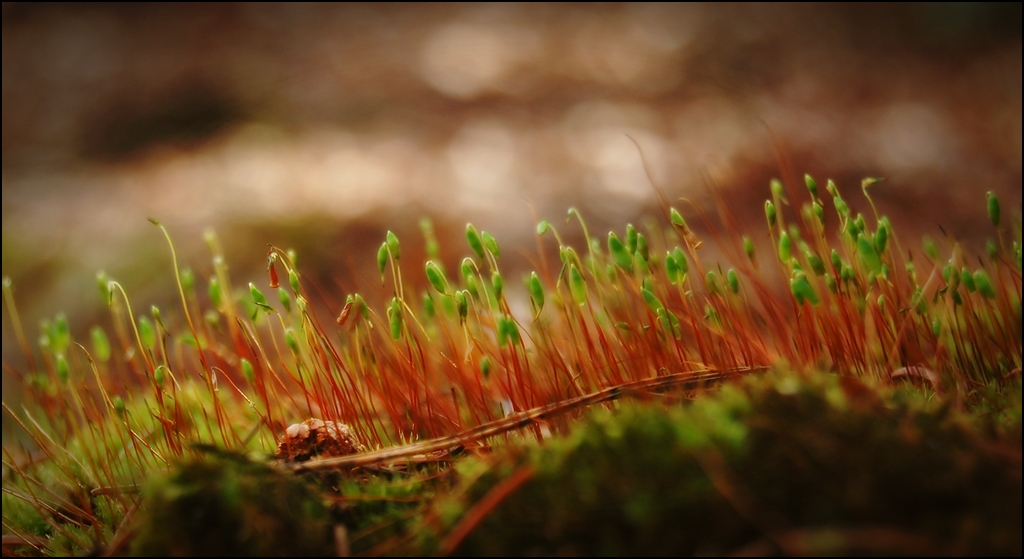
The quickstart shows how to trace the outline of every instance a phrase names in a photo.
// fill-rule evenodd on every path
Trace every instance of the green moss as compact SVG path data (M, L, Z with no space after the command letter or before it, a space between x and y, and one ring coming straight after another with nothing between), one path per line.
M416 520L433 497L438 489L445 489L449 486L445 476L437 477L434 473L402 475L382 475L378 474L351 476L340 479L334 484L330 484L339 509L339 519L348 528L351 553L375 555L401 549L402 544L412 538Z
M154 477L146 485L136 534L132 543L132 552L137 555L160 556L236 556L240 555L279 556L322 556L334 552L330 515L321 495L301 480L240 455L206 448L201 455L180 461L166 474Z
M624 240L610 233L607 251L572 208L586 243L578 254L546 220L539 225L541 271L529 274L532 321L517 315L511 275L499 271L499 249L494 236L467 225L469 250L458 277L446 278L435 237L426 227L426 273L401 272L398 238L390 231L377 257L389 305L373 307L351 292L333 327L316 315L295 267L295 254L271 247L267 263L275 301L254 282L233 283L215 237L210 235L214 274L203 280L182 272L181 306L136 315L121 283L97 276L112 322L92 335L91 355L62 315L43 324L38 351L26 350L22 406L3 403L32 446L22 453L5 448L4 527L5 552L26 549L11 541L24 534L41 554L115 553L208 554L318 554L348 548L355 553L673 554L712 553L1021 553L1020 226L1015 220L1012 255L1003 242L990 244L987 264L951 246L946 256L926 242L927 260L902 249L891 222L852 216L830 180L840 223L825 227L811 178L802 222L783 219L782 182L773 182L768 237L777 238L782 267L701 261L699 237L674 208L668 224L626 229ZM627 405L594 413L570 435L532 444L487 441L473 429L494 428L506 414L589 394L623 394L649 379L702 371L715 376L756 375L767 368L829 371L806 376L773 376L720 390L689 405ZM317 417L346 423L368 449L454 435L477 459L427 454L315 474L304 482L235 453L270 453L286 425ZM8 278L4 278L4 302L18 339L25 338ZM715 238L739 243L752 260L748 237L738 228ZM574 411L552 418L549 432L571 423ZM287 273L290 292L280 286L279 269ZM772 289L776 281L790 281L791 291ZM197 443L228 449L197 452ZM553 236L562 267L553 266ZM138 486L147 487L137 515Z
M685 406L636 405L593 413L567 439L502 450L483 467L479 462L459 467L465 484L439 505L441 523L423 545L437 547L455 526L481 511L473 506L518 469L533 468L534 475L491 510L456 549L458 554L661 555L724 554L749 549L772 553L879 553L922 554L941 551L970 554L1020 554L1021 494L1019 426L1016 436L980 436L949 403L926 402L923 398L893 398L856 382L823 375L810 380L787 377L752 381ZM462 514L453 513L453 501L462 505Z

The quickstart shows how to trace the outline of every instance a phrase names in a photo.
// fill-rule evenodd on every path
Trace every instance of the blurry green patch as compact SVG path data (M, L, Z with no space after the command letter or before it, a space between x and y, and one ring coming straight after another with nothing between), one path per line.
M320 556L333 554L335 548L329 511L320 494L302 480L240 455L206 446L198 456L181 461L166 474L155 477L148 482L143 494L142 508L131 547L133 554L155 556L279 556L283 555Z
M884 393L853 380L824 375L810 379L783 377L753 379L685 406L626 405L616 412L602 410L591 415L566 439L503 449L492 458L460 464L461 486L434 506L436 519L422 540L426 548L468 555L677 555L745 553L768 554L1021 554L1021 413L981 416L970 421L950 403L932 400L917 390ZM493 503L504 481L527 469L532 473L525 482ZM1019 382L1008 399L1019 401Z
M392 554L401 550L403 546L413 538L416 519L421 515L439 487L448 487L447 475L439 477L430 473L405 475L386 474L381 476L368 471L368 475L348 477L333 485L339 520L346 525L351 553L361 555Z

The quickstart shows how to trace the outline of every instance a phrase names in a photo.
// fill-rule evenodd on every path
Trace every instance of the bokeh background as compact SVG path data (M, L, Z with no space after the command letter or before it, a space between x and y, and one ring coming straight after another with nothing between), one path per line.
M158 218L171 229L181 258L202 279L211 272L202 232L218 232L236 280L266 286L266 244L295 248L324 305L335 309L350 291L380 292L373 256L387 229L398 232L404 247L420 245L419 219L430 216L451 263L468 251L461 234L467 220L496 235L511 269L528 266L524 253L535 253L534 224L543 217L559 224L568 207L577 206L597 232L660 215L651 180L675 206L684 197L713 213L713 191L722 195L763 242L763 204L772 176L800 186L803 172L836 179L854 209L867 210L857 190L865 175L889 179L873 188L876 201L902 234L950 235L978 249L991 232L984 218L984 191L999 193L1007 213L1019 220L1021 199L1021 4L807 5L263 5L100 5L2 4L2 182L3 274L11 278L23 320L31 333L40 320L65 311L79 337L104 310L93 276L101 269L124 283L138 308L174 307L169 255L161 234L145 218ZM4 395L10 394L9 372L23 363L6 313L3 318Z

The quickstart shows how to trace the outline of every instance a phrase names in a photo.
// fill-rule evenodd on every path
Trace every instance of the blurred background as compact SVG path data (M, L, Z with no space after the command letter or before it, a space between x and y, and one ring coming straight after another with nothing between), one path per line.
M867 210L858 189L863 176L887 177L872 193L903 235L949 234L978 249L992 232L984 214L984 191L999 193L1007 215L1019 220L1021 199L1021 4L805 5L388 5L144 4L62 5L3 3L2 258L31 339L39 321L65 311L78 338L104 309L93 277L101 269L122 282L140 310L154 304L173 308L172 274L166 242L146 217L161 219L173 235L182 261L203 281L212 269L202 232L217 231L238 284L253 280L264 288L267 243L298 249L303 271L333 313L351 290L381 295L373 255L390 228L417 257L420 217L431 217L450 268L468 251L461 233L467 220L497 236L510 269L527 269L525 254L536 254L534 224L542 217L560 225L568 207L577 206L598 234L660 213L651 181L699 228L699 219L683 197L714 213L713 191L722 195L763 242L763 203L773 176L802 189L802 173L835 179L855 210ZM3 319L4 395L9 394L8 372L22 362L6 313Z

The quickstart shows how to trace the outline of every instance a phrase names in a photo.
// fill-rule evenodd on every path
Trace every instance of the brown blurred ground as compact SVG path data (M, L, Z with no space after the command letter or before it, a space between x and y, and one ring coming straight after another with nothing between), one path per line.
M876 201L904 235L945 231L977 247L985 240L983 191L996 190L1010 215L1019 216L1021 195L1021 4L887 5L877 6L719 5L48 5L5 3L3 7L3 273L11 277L27 325L65 310L79 334L101 306L92 277L99 268L121 279L140 307L173 302L167 248L146 217L160 218L173 232L182 258L202 277L210 272L201 232L211 226L222 236L237 281L260 280L267 243L296 248L329 305L353 288L374 291L373 253L389 228L409 244L419 244L417 220L432 216L450 259L467 251L460 234L466 220L494 233L515 262L517 249L534 251L532 213L559 223L568 206L578 206L598 232L655 214L657 205L632 137L640 144L655 181L673 203L685 196L712 210L708 190L721 189L753 231L762 231L762 203L773 175L796 184L803 172L836 179L856 209L865 209L856 193L862 176L889 177L875 188ZM21 361L5 315L2 353L6 365Z

